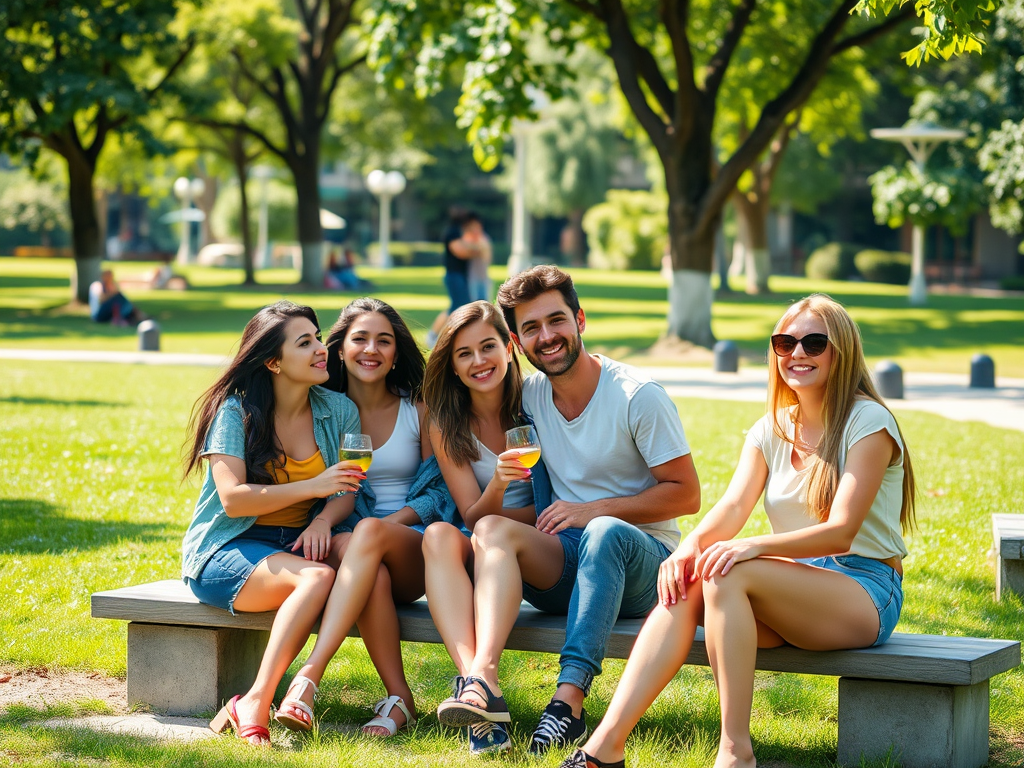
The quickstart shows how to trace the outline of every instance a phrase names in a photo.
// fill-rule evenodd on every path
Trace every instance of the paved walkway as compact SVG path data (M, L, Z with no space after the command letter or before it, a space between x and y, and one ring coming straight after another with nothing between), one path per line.
M968 375L905 372L904 378L905 399L887 401L894 408L926 411L959 421L980 421L994 426L1024 431L1024 380L998 377L996 389L973 389L968 387ZM734 374L715 373L710 368L676 367L649 367L642 369L663 384L668 392L674 396L764 403L766 398L767 369L763 367L746 367ZM0 349L0 359L162 365L185 365L222 368L229 359L218 355L153 352L117 352L113 351Z

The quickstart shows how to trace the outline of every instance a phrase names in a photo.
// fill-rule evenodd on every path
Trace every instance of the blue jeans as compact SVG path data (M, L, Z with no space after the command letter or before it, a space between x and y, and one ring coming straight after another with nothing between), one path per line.
M92 318L94 322L110 322L114 317L116 312L118 317L127 320L132 313L134 308L130 301L122 293L117 293L99 305L95 314Z
M447 272L444 279L445 285L450 297L450 302L449 315L460 307L471 302L469 287L468 277L465 273L451 272Z
M492 299L492 283L488 277L483 279L470 279L468 282L468 289L469 295L472 301L486 301L490 302Z
M657 575L660 564L670 553L669 549L653 537L630 524L613 517L597 517L582 530L576 529L558 534L566 557L561 579L552 588L541 591L524 583L523 597L532 605L545 612L567 614L566 639L560 658L561 671L557 682L573 684L587 694L594 677L601 673L608 637L617 618L644 617L657 603Z

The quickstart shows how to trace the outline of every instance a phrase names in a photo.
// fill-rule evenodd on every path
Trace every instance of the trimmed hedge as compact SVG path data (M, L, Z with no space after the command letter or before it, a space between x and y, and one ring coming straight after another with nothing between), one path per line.
M855 255L862 250L862 246L849 243L832 242L818 248L808 258L805 265L805 273L808 278L822 280L844 280L857 276L857 269L854 262Z
M609 190L605 202L594 206L587 211L582 222L589 243L588 266L599 268L626 270L638 269L653 270L659 269L668 244L667 200L664 195L647 191Z
M908 284L911 274L912 257L909 253L869 250L861 250L854 258L856 268L865 281L871 282L899 285Z

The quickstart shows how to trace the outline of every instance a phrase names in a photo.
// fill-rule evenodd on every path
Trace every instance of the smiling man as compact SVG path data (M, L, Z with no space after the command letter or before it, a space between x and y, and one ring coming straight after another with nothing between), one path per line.
M539 544L537 534L558 539L563 557L560 575L546 583L532 583L527 568L523 568L523 596L540 610L567 615L566 641L561 654L557 689L531 739L530 752L542 753L552 746L566 746L587 734L583 703L595 675L600 674L608 636L616 618L645 616L657 602L656 580L659 566L679 542L676 517L696 513L700 506L699 482L676 408L662 387L636 369L603 356L586 354L582 337L587 323L570 276L554 266L539 266L506 280L497 299L520 350L539 371L524 382L522 406L535 423L551 485L551 503L538 505L536 526L485 527L476 534L482 550L504 548L524 564Z

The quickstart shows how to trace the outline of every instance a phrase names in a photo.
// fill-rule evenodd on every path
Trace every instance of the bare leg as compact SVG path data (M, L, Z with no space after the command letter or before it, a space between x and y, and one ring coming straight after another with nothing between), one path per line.
M358 618L357 625L369 656L383 683L388 696L399 695L411 713L415 713L413 695L406 681L400 643L400 629L393 594L393 582L387 567L381 564L378 570L378 576L364 611ZM372 735L389 736L388 730L380 725L369 729L364 729L364 733ZM405 715L396 707L390 715L399 727L405 724Z
M539 531L536 527L498 516L486 516L476 524L473 539L476 590L474 596L477 649L469 674L482 678L496 695L500 695L497 677L498 661L518 614L522 596L522 584L524 580L540 589L548 589L556 584L564 568L564 552L559 537ZM465 697L468 703L485 704L476 689L467 689Z
M277 613L270 632L270 638L253 685L237 702L236 709L241 724L268 725L270 708L277 685L308 639L313 626L329 595L334 582L334 572L329 566L286 553L272 555L258 565L240 590L234 602L235 609L244 612L260 612L277 609Z
M737 563L725 577L718 575L705 584L706 617L705 622L708 653L720 698L722 730L715 768L740 768L755 766L750 727L757 645L776 645L783 641L808 650L830 650L870 646L877 636L879 625L878 612L866 591L852 579L841 574L798 563L764 558Z
M686 599L669 606L658 603L646 620L637 638L622 676L604 717L582 748L587 754L604 762L614 762L623 759L626 739L643 715L685 662L691 648L696 628L702 619L704 602L700 582L688 585Z
M472 543L458 528L446 523L434 523L427 528L423 537L423 552L425 564L425 587L431 616L460 675L464 677L468 674L476 651L476 634L474 616L474 588L470 573L474 563Z
M423 593L422 572L421 534L411 528L390 524L374 518L368 518L360 522L346 544L344 554L322 616L320 628L315 645L299 673L315 683L319 683L329 663L352 627L365 610L377 583L380 566L384 564L392 576L391 580L393 589L400 581L403 600L414 599ZM383 638L383 642L393 643L399 655L398 632L391 639ZM387 589L380 592L392 603L390 610L394 612L393 600ZM311 698L312 692L307 688L306 699ZM377 638L370 638L368 645L375 643ZM418 567L419 573L418 581L414 574Z

